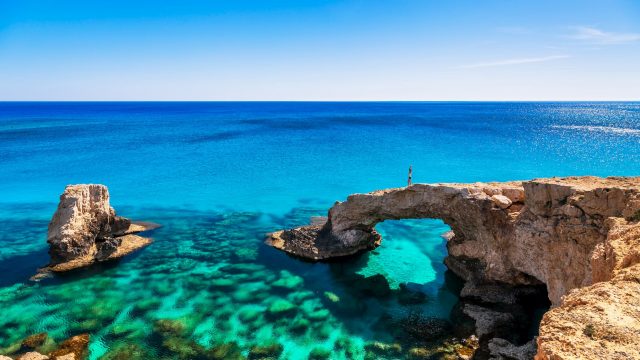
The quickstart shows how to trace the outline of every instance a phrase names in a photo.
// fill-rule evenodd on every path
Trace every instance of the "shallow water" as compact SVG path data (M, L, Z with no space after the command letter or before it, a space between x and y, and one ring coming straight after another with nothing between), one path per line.
M8 345L19 341L26 335L45 331L56 340L86 331L92 334L90 359L114 356L110 351L132 343L140 346L145 358L173 357L182 352L169 350L153 327L161 319L176 319L185 328L177 338L194 341L206 348L231 342L236 342L245 356L253 346L277 343L283 346L282 359L307 359L311 350L332 352L332 358L365 358L364 345L374 341L397 343L388 328L413 313L446 318L458 298L444 286L444 266L441 262L446 250L439 234L448 229L443 223L431 220L386 223L379 228L389 241L372 253L357 257L348 263L316 264L297 260L263 245L264 233L282 224L302 223L308 219L309 209L295 209L284 217L276 218L259 213L218 213L153 209L129 210L127 214L146 214L146 218L164 225L153 232L155 244L118 262L59 276L36 284L20 281L21 275L46 261L46 249L27 241L43 237L32 228L46 227L46 220L34 221L27 228L20 220L6 224L4 230L13 234L3 242L14 250L2 260L5 265L20 258L22 270L5 278L0 298L3 315L0 323L2 343ZM356 287L363 277L380 273L389 278L391 293L378 296ZM407 304L399 287L400 281L410 283L410 290L428 295L417 304ZM423 240L418 244L405 237L408 230Z
M640 103L71 103L0 103L0 348L8 346L33 333L47 331L56 341L81 332L91 332L90 359L113 358L121 351L147 358L189 356L189 340L207 349L234 341L244 356L256 345L282 344L281 359L306 359L311 352L318 357L331 350L332 358L365 358L365 344L377 341L392 343L407 341L396 330L398 320L415 313L446 319L457 300L454 281L447 281L442 234L449 228L437 220L388 221L378 226L385 239L378 249L341 263L306 263L263 245L265 232L307 223L310 216L324 215L333 202L351 193L404 185L408 164L413 164L415 182L506 180L558 175L637 175L640 171ZM160 223L163 227L152 232L154 244L118 262L60 276L34 284L27 280L46 260L46 226L66 183L102 182L110 187L113 205L121 216ZM392 288L389 294L374 293L358 285L381 273ZM416 291L426 295L414 302ZM175 323L158 323L162 319L174 319ZM179 327L167 333L167 324Z

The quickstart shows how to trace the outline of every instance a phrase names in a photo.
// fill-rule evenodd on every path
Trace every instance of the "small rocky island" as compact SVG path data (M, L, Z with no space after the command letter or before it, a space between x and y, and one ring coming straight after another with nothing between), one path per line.
M463 315L475 321L475 332L480 338L484 358L555 360L584 359L640 359L640 178L612 177L569 177L542 179L520 182L460 184L417 184L407 187L352 195L344 202L338 202L329 210L326 222L272 233L267 241L270 245L294 255L313 260L341 257L377 247L382 239L375 229L376 224L388 219L440 218L452 228L452 235L448 236L446 266L466 282L461 292ZM525 343L512 337L513 324L519 321L523 306L539 295L541 288L553 307L542 318L537 339Z
M32 279L37 280L53 272L63 272L88 266L96 263L120 258L150 244L152 239L134 234L156 228L160 225L151 223L133 222L126 218L117 216L109 201L109 192L106 186L98 184L81 184L79 185L68 185L61 196L57 210L53 216L48 228L48 236L50 263L39 271ZM17 360L79 360L87 357L90 334L75 335L57 345L46 333L38 333L25 338L14 350ZM11 360L11 357L0 355L0 360Z
M97 262L107 261L120 258L150 244L152 240L135 234L157 228L158 224L138 222L133 222L126 218L116 215L115 211L110 205L109 191L106 186L98 184L81 184L79 185L68 185L61 196L57 210L53 216L48 228L48 237L50 261L49 265L40 272L62 272L88 266Z

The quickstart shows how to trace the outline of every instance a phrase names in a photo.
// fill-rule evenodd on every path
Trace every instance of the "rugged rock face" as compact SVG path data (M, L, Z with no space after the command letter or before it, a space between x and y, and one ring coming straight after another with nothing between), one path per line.
M473 289L486 288L487 284L530 285L546 285L549 298L555 308L544 317L538 342L539 359L567 359L582 358L570 349L565 354L560 349L562 334L568 323L584 327L581 317L595 308L602 308L602 319L596 316L594 320L619 335L613 342L625 341L632 348L640 349L640 316L632 304L640 304L640 290L631 285L638 274L633 266L640 262L640 178L624 178L570 177L531 180L523 182L456 184L417 184L407 187L352 195L344 202L338 202L330 209L326 223L273 233L268 240L273 246L299 256L316 260L352 254L362 250L375 248L381 240L374 227L379 222L389 219L420 218L439 218L450 226L454 234L447 242L449 255L444 261L450 269L468 282L465 288L473 295ZM611 295L617 313L608 313L604 305L607 301L595 295L603 291ZM583 341L598 346L597 332L591 338L578 331ZM601 346L602 358L619 358L610 353ZM569 295L563 303L561 298L573 289L581 289ZM599 281L608 282L583 288ZM584 297L589 304L579 303ZM476 291L477 296L489 296Z
M538 348L537 360L602 359L640 359L640 263L628 268L621 269L613 279L596 283L590 286L573 290L565 296L560 306L550 310L544 316L540 326L540 335L537 340ZM640 241L635 245L640 248Z
M51 261L47 269L54 271L64 271L88 265L95 262L109 260L123 256L150 243L151 239L138 236L132 234L158 227L154 224L144 223L134 224L128 219L116 215L109 202L109 193L106 186L97 184L68 185L60 198L59 205L49 225L47 242L51 245L49 252Z
M531 359L535 356L536 350L536 345L533 340L521 346L516 346L505 340L500 338L495 338L490 341L488 345L491 355L491 359Z

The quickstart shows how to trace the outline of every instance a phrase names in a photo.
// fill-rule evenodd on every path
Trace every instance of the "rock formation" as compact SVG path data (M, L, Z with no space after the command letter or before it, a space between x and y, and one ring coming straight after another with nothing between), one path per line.
M48 334L44 333L34 335L41 342L33 343L33 335L23 340L22 347L14 351L10 351L11 357L0 354L0 360L81 360L87 358L90 335L86 333L74 336L63 341L57 345L52 339L48 338ZM31 343L30 346L25 347L25 343Z
M640 359L640 263L622 270L612 280L599 282L587 287L573 290L563 298L562 304L546 313L540 325L540 335L537 340L538 344L538 353L535 360L594 359Z
M46 270L57 271L65 271L89 265L96 262L109 260L121 257L149 244L152 239L139 236L133 234L157 227L157 225L148 223L133 223L128 219L116 215L109 202L109 193L106 186L97 184L68 185L60 198L59 205L49 225L47 242L51 245L49 251L51 261Z
M624 178L570 177L531 180L523 182L457 184L417 184L407 187L352 195L344 202L338 202L330 209L326 223L322 225L312 225L271 234L268 242L275 247L295 255L316 260L348 255L378 246L382 237L374 230L377 223L390 219L419 218L440 218L451 227L454 235L447 240L448 255L445 261L448 268L464 279L467 295L488 298L494 293L483 291L496 284L512 286L545 285L551 302L555 308L546 314L541 324L537 359L593 359L586 354L600 354L595 358L640 358L640 314L637 307L640 302L640 266L633 266L640 262L640 178ZM593 328L584 329L587 319L593 319Z

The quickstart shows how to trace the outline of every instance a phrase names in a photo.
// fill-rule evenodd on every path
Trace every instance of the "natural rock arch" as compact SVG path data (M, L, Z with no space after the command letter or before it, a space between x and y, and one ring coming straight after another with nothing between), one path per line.
M501 282L509 284L524 285L539 282L547 283L550 299L556 304L569 289L591 284L590 258L595 245L604 241L605 236L601 233L602 221L596 224L577 206L566 203L572 188L555 184L547 179L527 182L456 184L416 184L409 187L384 190L349 196L345 202L337 202L330 210L325 224L274 233L271 240L274 246L297 255L318 260L353 254L359 251L376 247L382 239L375 229L375 225L383 220L414 218L437 218L449 225L455 235L447 243L449 255L444 261L450 269L468 281L479 282ZM571 271L567 271L567 265L571 265Z
M455 235L447 241L448 255L444 263L469 284L496 283L511 285L545 284L554 308L546 314L541 324L537 359L590 358L596 354L607 359L611 351L628 354L629 358L640 357L640 341L637 336L640 326L640 310L636 305L640 300L640 178L571 177L543 179L521 182L457 184L417 184L407 187L352 195L344 202L337 202L329 211L326 222L273 233L267 240L272 246L301 257L318 260L353 254L379 245L381 238L374 228L377 223L390 219L421 218L439 218L449 225ZM602 338L586 338L582 335L585 322L594 321L604 334ZM563 302L563 296L578 288L567 297L566 306ZM611 348L601 346L602 342L611 342ZM601 295L603 287L610 293ZM589 299L583 303L577 297Z

